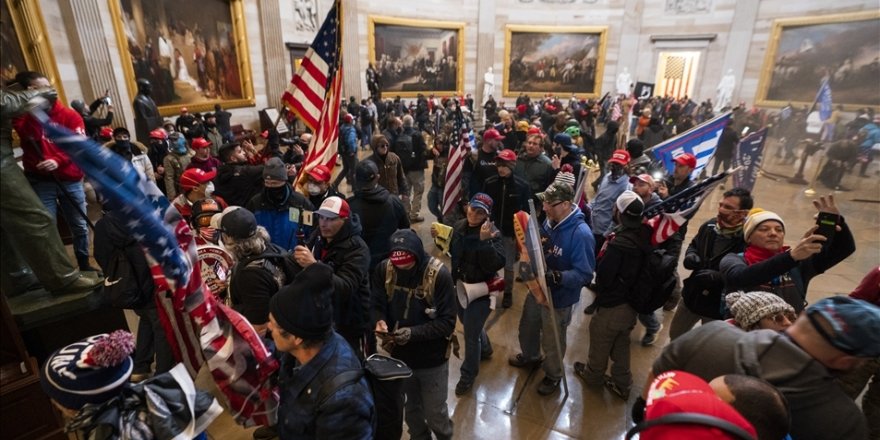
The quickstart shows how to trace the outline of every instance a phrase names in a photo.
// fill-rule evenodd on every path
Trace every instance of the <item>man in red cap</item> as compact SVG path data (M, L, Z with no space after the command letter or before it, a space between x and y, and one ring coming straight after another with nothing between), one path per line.
M196 122L196 117L189 113L187 107L180 107L180 116L176 119L175 124L178 131L184 134L184 135L188 140L192 140L193 136L192 129Z
M613 207L618 197L625 191L631 188L627 169L630 159L629 153L625 150L614 150L608 162L606 174L602 177L596 194L591 204L592 208L592 229L596 242L596 251L602 248L606 235L610 233L613 226Z
M207 197L211 197L218 201L224 209L226 205L225 201L216 196L212 197L214 187L212 181L216 175L216 171L205 172L204 170L196 168L187 169L182 175L179 184L181 194L176 197L172 202L173 205L188 222L192 213L192 204L197 201Z
M361 236L361 228L358 216L351 213L348 203L342 198L334 196L325 199L316 212L318 216L318 227L306 241L305 245L295 246L293 257L295 262L304 269L319 261L327 264L333 268L333 320L336 331L345 338L361 359L367 354L370 340L375 341L369 326L370 287L368 274L370 258L370 251Z
M483 133L481 146L475 153L471 155L469 163L470 164L469 195L475 194L481 190L483 183L491 177L497 175L497 170L495 166L496 157L501 147L501 142L504 138L495 128L489 128Z
M309 200L313 206L318 207L329 197L334 196L344 198L339 192L330 185L330 181L332 174L330 170L327 166L319 164L306 173L305 191Z
M207 172L215 171L221 164L220 160L211 155L211 143L203 138L197 137L192 139L191 146L195 153L187 167L187 169L197 168Z
M684 153L674 157L674 169L672 175L660 181L657 191L661 198L665 199L678 193L694 185L691 175L697 164L697 159L692 153ZM681 225L680 229L662 244L662 247L667 250L667 254L679 259L684 238L687 233L687 227L688 221ZM673 294L664 306L663 309L667 311L671 311L675 310L681 297L681 283L680 278L676 271L676 287Z

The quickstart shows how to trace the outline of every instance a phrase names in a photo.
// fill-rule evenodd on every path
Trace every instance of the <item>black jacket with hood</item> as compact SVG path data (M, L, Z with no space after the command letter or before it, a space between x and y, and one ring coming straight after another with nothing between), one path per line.
M243 163L224 163L217 168L217 175L214 181L215 187L214 193L220 196L231 206L245 206L253 197L261 192L263 188L263 165L250 165Z
M456 293L451 274L444 264L435 278L433 293L430 304L426 295L421 292L414 292L411 296L409 289L417 289L421 284L424 273L428 266L429 256L424 250L422 242L414 231L409 228L395 232L392 238L392 250L403 250L416 255L416 265L408 270L393 269L396 273L395 285L401 287L394 290L393 295L389 300L385 285L388 259L381 261L372 273L371 290L372 295L371 308L371 323L384 319L391 333L395 329L407 327L411 329L411 337L407 344L394 346L390 355L403 361L413 369L431 368L447 362L446 354L448 339L454 330L456 319Z
M640 275L640 264L633 264L643 260L643 255L651 250L650 227L643 224L636 228L624 228L616 230L613 237L609 239L605 248L597 258L596 269L596 306L610 308L627 303L627 293Z
M369 248L370 252L370 261L369 270L372 271L378 263L390 255L390 237L397 229L406 229L410 227L409 220L403 205L399 198L393 195L386 189L379 184L373 187L357 190L354 195L348 201L351 212L357 214L361 221L362 231L361 235Z

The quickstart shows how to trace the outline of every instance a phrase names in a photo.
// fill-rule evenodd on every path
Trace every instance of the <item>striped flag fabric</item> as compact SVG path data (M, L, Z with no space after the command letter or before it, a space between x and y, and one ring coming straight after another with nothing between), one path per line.
M161 193L155 183L142 176L124 159L90 139L48 122L47 115L39 111L34 114L42 123L45 134L79 166L102 196L106 209L117 210L124 215L126 229L145 249L156 288L154 297L168 341L176 357L194 379L202 365L206 364L238 423L245 425L273 425L277 418L278 391L270 377L279 367L251 325L236 312L217 302L201 279L193 232L180 214Z
M340 100L342 81L342 57L341 44L342 32L340 20L341 14L341 3L336 0L303 59L299 69L295 72L287 89L282 96L282 102L314 132L300 173L301 179L317 165L325 165L332 170L337 158L339 128Z
M467 118L464 116L459 106L456 111L455 120L453 130L453 136L451 136L445 180L443 199L442 212L443 216L448 215L459 202L461 197L462 190L461 179L465 161L471 150L471 132Z
M647 223L652 229L652 245L656 246L665 241L679 230L689 219L693 217L706 197L720 184L725 180L729 173L727 170L700 182L672 196L661 202L646 209L643 215Z
M691 174L691 179L696 179L701 173L715 153L721 134L728 121L732 116L732 112L726 112L713 119L684 132L653 147L649 151L657 161L661 162L670 174L674 171L674 158L685 153L692 153L697 158L697 165Z

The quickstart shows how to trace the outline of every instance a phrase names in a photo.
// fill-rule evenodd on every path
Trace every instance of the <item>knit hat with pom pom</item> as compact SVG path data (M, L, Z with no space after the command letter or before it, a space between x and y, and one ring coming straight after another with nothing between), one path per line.
M45 363L40 380L43 389L49 396L63 407L77 411L87 404L100 404L118 395L123 386L128 383L133 367L133 362L130 356L134 348L134 341L131 334L123 330L118 330L108 334L95 335L67 346L53 353Z

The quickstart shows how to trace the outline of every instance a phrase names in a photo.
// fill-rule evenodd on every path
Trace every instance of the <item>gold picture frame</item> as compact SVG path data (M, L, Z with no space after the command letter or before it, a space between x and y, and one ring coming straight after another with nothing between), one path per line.
M781 19L774 20L757 89L756 105L772 107L784 107L790 103L796 105L810 105L814 100L824 76L829 75L833 105L842 104L845 110L850 111L869 106L880 109L880 86L876 79L880 77L880 64L876 55L880 52L880 11L873 11Z
M507 25L505 29L505 47L503 81L503 96L523 94L538 95L551 94L568 96L573 94L579 98L597 98L601 95L608 27L604 26L553 26Z
M163 116L178 114L183 106L191 112L211 111L216 103L226 108L253 107L255 102L244 16L243 0L203 0L199 2L184 2L172 0L156 0L152 2L138 2L140 10L134 11L131 0L109 0L113 24L122 61L122 66L128 90L133 98L137 93L136 81L140 76L150 79L153 86L153 98ZM189 11L193 8L198 8L194 14Z
M12 32L16 41L25 65L2 66L4 77L13 75L23 67L43 74L55 88L62 103L67 103L51 44L46 29L41 9L38 0L4 0L3 6L9 14L11 25L3 25L3 39L13 39ZM4 41L4 52L9 49L16 50L14 41ZM21 64L20 60L13 64ZM5 47L8 43L10 47Z
M420 94L428 95L449 96L453 94L462 94L464 78L464 31L465 23L409 19L379 16L368 16L368 45L369 59L380 78L380 91L383 98L398 96L405 97L414 97ZM387 41L392 41L398 45L393 46Z

